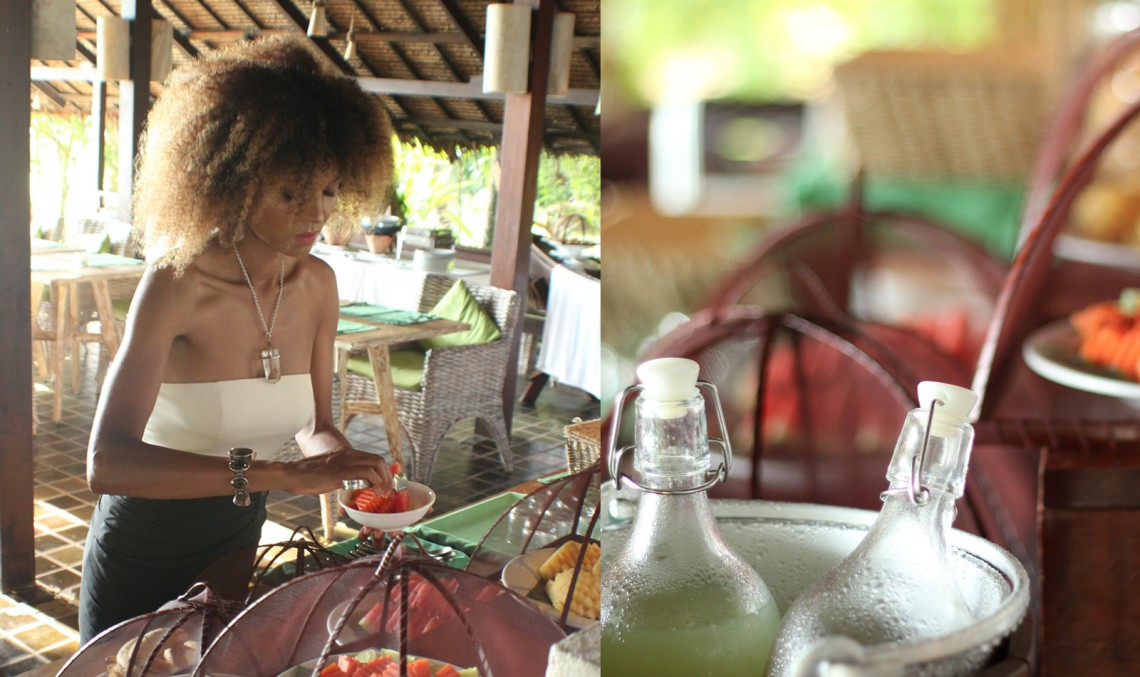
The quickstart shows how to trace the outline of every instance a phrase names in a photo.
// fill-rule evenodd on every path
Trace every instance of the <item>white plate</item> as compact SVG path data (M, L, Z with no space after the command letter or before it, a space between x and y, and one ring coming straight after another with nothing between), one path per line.
M1055 254L1059 257L1069 260L1106 266L1127 270L1140 270L1140 248L1124 244L1107 242L1084 238L1068 234L1062 234L1057 237L1054 247Z
M365 631L359 626L359 622L372 607L374 603L361 602L353 612L337 637L337 645L348 644L365 636ZM338 604L330 613L326 623L327 629L330 636L333 634L341 616L345 613L352 600L347 600Z
M308 677L320 659L310 659L279 674L278 677ZM428 659L433 674L447 665L451 665L463 677L477 677L477 670L473 668L463 669L451 664L433 659ZM332 664L342 655L358 657L363 653L370 652L389 655L395 660L399 660L398 652L388 649L381 649L362 652L330 655L324 665ZM409 656L409 662L417 657Z
M419 521L428 511L436 500L436 493L428 486L414 481L409 481L408 488L413 509L407 512L393 513L371 513L358 510L346 504L351 491L344 489L338 490L338 501L340 505L353 520L362 525L386 532L401 530Z
M1121 378L1111 371L1090 365L1079 357L1079 336L1066 319L1061 319L1037 330L1023 344L1023 356L1030 369L1047 380L1069 387L1087 392L1125 399L1140 407L1140 383Z
M556 620L560 619L560 614L551 604L529 597L531 591L537 587L542 579L538 569L552 555L556 548L544 548L513 557L504 567L500 578L505 586L523 597L545 611ZM569 613L567 617L567 625L579 629L591 626L599 621Z

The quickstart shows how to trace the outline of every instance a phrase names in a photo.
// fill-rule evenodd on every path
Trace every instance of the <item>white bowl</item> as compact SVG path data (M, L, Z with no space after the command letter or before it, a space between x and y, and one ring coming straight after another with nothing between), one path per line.
M338 492L338 501L340 505L353 520L362 525L383 531L397 531L413 524L420 520L432 506L437 498L435 493L429 486L413 481L408 481L408 491L410 495L412 510L398 513L371 513L358 510L345 503L351 498L352 490L342 489Z
M593 247L593 244L569 244L559 243L556 248L566 256L573 258L580 258L585 251Z

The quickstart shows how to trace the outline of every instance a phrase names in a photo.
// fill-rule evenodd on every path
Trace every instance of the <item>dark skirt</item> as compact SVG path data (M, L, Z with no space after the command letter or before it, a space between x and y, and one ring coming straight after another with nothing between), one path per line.
M99 496L88 534L82 567L79 617L81 646L106 629L123 621L155 610L186 592L201 572L218 559L242 549L257 548L266 515L266 493L252 494L249 507L235 507L231 496L165 500L106 495Z

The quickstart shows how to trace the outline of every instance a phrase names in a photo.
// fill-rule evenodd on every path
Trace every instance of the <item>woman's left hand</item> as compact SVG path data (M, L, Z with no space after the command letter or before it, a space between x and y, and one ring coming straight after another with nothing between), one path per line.
M379 494L388 495L392 490L392 480L387 460L381 455L360 451L347 446L286 463L292 486L290 490L295 494L312 495L326 493L341 488L343 481L358 480L367 481Z

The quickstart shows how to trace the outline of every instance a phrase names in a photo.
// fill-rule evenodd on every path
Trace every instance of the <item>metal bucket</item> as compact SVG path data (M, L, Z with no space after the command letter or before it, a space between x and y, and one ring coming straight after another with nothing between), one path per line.
M819 661L814 665L800 665L801 674L885 675L968 675L987 665L999 643L1021 623L1028 607L1030 596L1028 575L1022 566L1009 552L982 538L954 529L950 535L955 573L976 622L949 634L919 641L863 647L843 638L822 642L811 654ZM769 587L782 612L787 609L798 594L856 548L875 519L878 512L822 505L760 501L712 500L712 506L724 538L732 548L757 570ZM622 490L617 503L611 482L603 490L603 505L607 507L603 536L603 576L609 560L628 538L627 520L633 507L626 499L637 499L638 490Z

